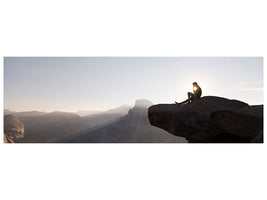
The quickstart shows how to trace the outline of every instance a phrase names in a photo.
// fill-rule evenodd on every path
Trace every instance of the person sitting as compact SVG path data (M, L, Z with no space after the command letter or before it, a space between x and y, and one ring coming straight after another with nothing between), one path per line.
M188 92L188 99L180 103L179 103L175 101L176 104L180 105L184 104L189 103L192 101L200 98L202 94L202 91L200 87L197 83L198 82L194 82L193 85L193 89L194 93Z

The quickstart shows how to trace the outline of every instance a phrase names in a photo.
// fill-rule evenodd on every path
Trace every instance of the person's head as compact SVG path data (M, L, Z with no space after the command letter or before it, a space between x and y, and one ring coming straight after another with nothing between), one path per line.
M197 82L193 82L193 86L197 86Z

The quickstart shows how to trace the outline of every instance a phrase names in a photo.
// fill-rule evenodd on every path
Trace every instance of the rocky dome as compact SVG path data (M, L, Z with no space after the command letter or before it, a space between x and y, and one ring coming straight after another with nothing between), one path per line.
M263 132L263 106L250 106L243 102L236 100L231 100L224 98L212 96L207 96L184 105L168 104L161 104L152 106L149 108L148 115L151 125L156 126L165 130L174 135L184 137L190 142L251 142L256 136L258 142L263 142Z
M4 116L4 143L13 143L24 137L24 124L20 122L20 120L16 117L12 115L8 115Z
M133 107L146 108L147 108L153 105L154 104L150 101L146 99L137 99L135 102L135 106Z

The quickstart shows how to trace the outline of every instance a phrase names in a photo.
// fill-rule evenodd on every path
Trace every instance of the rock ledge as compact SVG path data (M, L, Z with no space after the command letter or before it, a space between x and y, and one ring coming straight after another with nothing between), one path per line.
M255 106L250 106L246 103L236 100L230 100L225 98L212 96L207 96L185 105L167 104L160 104L149 107L148 115L151 125L158 127L165 130L174 135L184 137L190 142L204 143L213 142L263 142L263 105Z

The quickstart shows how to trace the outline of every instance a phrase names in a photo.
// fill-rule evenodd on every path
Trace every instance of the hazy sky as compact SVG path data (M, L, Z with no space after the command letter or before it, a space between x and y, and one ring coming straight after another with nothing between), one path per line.
M202 89L203 96L212 95L241 100L251 104L263 104L263 58L257 57L202 58L184 57L186 58L150 57L128 57L84 58L58 57L24 58L8 57L4 59L4 101L5 109L20 111L34 110L47 111L68 111L89 110L104 110L125 104L130 105L134 105L135 100L143 98L151 100L154 104L161 103L172 103L175 101L181 101L187 99L187 92L192 90L192 82L197 81Z

